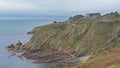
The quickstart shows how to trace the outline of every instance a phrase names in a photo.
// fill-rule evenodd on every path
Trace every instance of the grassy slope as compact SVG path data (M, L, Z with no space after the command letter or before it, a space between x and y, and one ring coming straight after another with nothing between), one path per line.
M63 49L69 51L73 53L77 56L86 55L84 54L89 54L93 53L98 52L107 48L112 47L116 44L117 40L118 34L120 34L120 18L104 18L94 19L90 19L84 18L86 19L75 20L69 21L69 20L64 22L49 24L50 25L41 26L37 28L37 32L33 35L31 39L27 44L25 47L26 48L32 50L49 49L47 48L60 50Z
M79 66L75 68L120 68L119 63L120 65L120 45L119 45L115 47L107 50L108 51L104 51L98 54L92 56L88 61L83 64L82 64Z
M120 15L119 17L115 17L117 16L113 14L114 15L108 15L100 18L94 19L85 18L83 19L69 20L64 22L54 23L43 26L37 27L37 32L33 35L31 39L25 46L26 49L31 50L46 50L48 49L55 50L63 52L68 52L77 57L79 57L87 55L92 55L95 57L92 57L89 61L82 65L83 68L87 66L89 66L93 64L94 67L89 67L91 68L95 68L94 64L95 65L98 65L98 67L100 66L99 63L103 63L103 65L110 61L115 62L112 58L116 59L115 60L120 57L119 52L116 53L112 52L111 53L111 54L105 52L105 55L103 51L108 50L108 49L116 47L119 44L120 40ZM117 51L120 49L118 48L116 51ZM112 49L110 50L114 51L114 49ZM97 54L102 53L99 55ZM117 56L119 57L116 57ZM114 58L115 57L117 58Z

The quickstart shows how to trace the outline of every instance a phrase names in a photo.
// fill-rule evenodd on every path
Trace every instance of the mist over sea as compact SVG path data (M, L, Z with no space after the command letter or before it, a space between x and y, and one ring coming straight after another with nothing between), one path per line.
M22 60L16 56L11 56L11 52L10 54L6 49L5 51L5 46L9 45L10 43L14 43L18 41L16 40L19 40L23 42L24 43L25 43L29 40L31 36L26 34L29 31L36 26L38 26L48 24L53 22L54 21L63 21L67 19L67 17L61 17L57 16L59 17L0 17L0 68L49 68L49 65L45 64L33 64L32 62L24 60Z

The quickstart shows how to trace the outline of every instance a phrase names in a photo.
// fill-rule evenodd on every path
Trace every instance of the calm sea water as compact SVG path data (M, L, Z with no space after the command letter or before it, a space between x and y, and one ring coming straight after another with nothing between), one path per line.
M4 18L0 18L0 68L50 68L50 65L48 64L33 64L32 62L24 60L22 60L16 56L11 56L11 52L10 54L6 49L5 51L5 46L6 46L11 43L17 42L17 40L19 40L23 42L24 43L26 43L30 38L30 36L25 34L32 29L32 28L36 26L48 24L53 22L54 21L64 21L64 20L68 18L66 17L6 17Z

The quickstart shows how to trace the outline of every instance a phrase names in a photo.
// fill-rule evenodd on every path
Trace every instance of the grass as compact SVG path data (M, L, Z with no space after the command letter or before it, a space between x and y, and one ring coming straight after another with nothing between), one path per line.
M82 40L89 30L92 24L91 22L87 23L86 22L87 27L84 32L80 35L77 35L73 41L71 45L73 48L75 46ZM84 21L84 23L85 23L85 22ZM78 23L77 22L77 24L78 24ZM81 22L81 24L82 24L82 23Z
M72 46L76 45L79 41L81 38L81 36L76 36L76 37L73 41L71 45Z
M120 46L116 46L116 47L110 49L101 53L94 55L86 62L85 63L80 65L77 67L74 68L120 68L120 64L119 66L120 62Z
M120 65L113 65L108 68L120 68Z

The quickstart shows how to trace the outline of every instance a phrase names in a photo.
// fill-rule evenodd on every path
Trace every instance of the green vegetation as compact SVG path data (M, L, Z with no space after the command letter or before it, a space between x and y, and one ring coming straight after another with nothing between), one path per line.
M31 39L25 46L26 49L31 50L35 50L48 49L52 50L68 52L76 56L77 57L88 55L95 55L107 50L111 48L113 48L117 46L116 44L119 44L120 40L120 14L116 12L114 13L110 13L102 16L98 15L94 15L90 17L91 16L87 17L82 15L78 15L70 18L64 22L56 22L56 21L51 24L46 25L37 27L36 30L35 34L33 35ZM83 64L83 67L87 65ZM98 61L93 61L96 62Z
M120 65L113 65L108 68L120 68Z
M47 49L47 47L54 49L58 48L62 46L63 48L67 48L68 46L69 51L74 51L76 50L72 50L77 48L79 52L76 53L80 54L84 53L84 55L86 54L97 53L102 50L104 50L111 47L111 46L115 46L112 44L116 44L118 43L118 39L120 35L119 33L120 27L120 23L119 25L120 19L119 13L115 12L116 13L111 13L104 15L100 17L100 16L100 13L99 15L95 15L95 18L91 16L91 19L88 14L89 17L85 17L82 15L78 15L70 18L64 22L57 22L56 24L56 21L51 24L46 25L35 28L36 32L32 37L30 41L26 44L25 48L27 49L36 50L37 48L37 50L41 49L40 50L44 48L45 49ZM84 48L83 50L79 48ZM94 14L90 14L90 15L94 15ZM80 45L79 47L77 46ZM89 48L89 52L88 50ZM84 50L85 49L87 50Z

